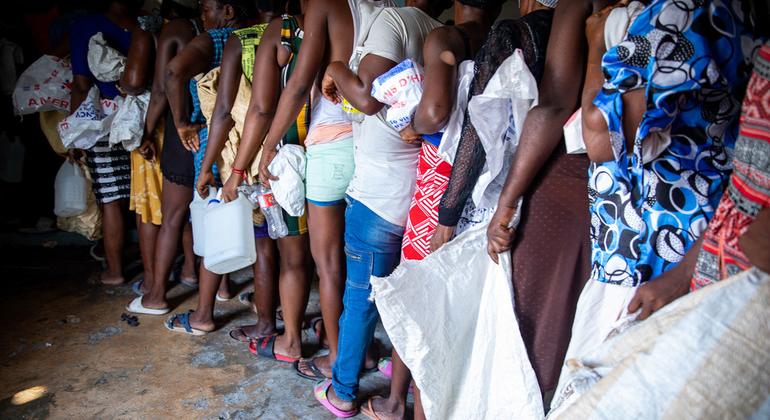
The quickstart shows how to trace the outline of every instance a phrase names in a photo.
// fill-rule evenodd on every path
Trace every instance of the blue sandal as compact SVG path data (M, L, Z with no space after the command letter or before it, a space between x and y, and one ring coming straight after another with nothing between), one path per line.
M179 313L174 315L167 319L165 325L168 330L176 332L179 332L195 336L200 336L205 335L209 332L197 329L191 327L189 319L190 314L195 311L191 310L185 313ZM178 320L179 325L176 324Z

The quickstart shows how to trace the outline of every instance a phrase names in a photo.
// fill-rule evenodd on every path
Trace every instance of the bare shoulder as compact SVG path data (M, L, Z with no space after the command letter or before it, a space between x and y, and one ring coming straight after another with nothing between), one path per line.
M195 33L193 23L188 19L177 18L170 21L164 25L160 33L159 39L159 43L164 42L188 42L195 37Z

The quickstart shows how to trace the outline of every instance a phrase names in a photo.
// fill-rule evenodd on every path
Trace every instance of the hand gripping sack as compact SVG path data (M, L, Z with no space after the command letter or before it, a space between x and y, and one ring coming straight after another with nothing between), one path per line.
M125 67L126 57L114 48L109 46L102 33L98 31L89 41L89 45L87 55L87 59L89 68L96 79L103 82L114 82L120 79L124 71Z
M542 419L544 415L539 385L529 361L514 311L510 253L500 254L500 265L494 263L487 254L486 225L480 225L461 235L421 261L405 261L387 278L372 277L373 297L385 328L394 346L409 369L421 393L421 400L427 419L494 419L503 418Z
M123 103L116 112L110 127L109 136L109 141L110 145L122 144L123 148L127 151L132 151L140 145L144 134L144 125L150 99L150 92L148 91L137 96L131 95L127 95L123 101Z
M123 97L116 97L115 100L100 99L98 87L92 86L85 99L75 112L60 122L58 126L58 131L64 146L68 148L90 149L99 141L108 137L114 114L122 103Z
M44 111L60 110L69 113L70 109L71 85L73 76L69 59L64 59L48 55L44 55L28 67L18 78L13 93L14 112L18 115L24 115Z

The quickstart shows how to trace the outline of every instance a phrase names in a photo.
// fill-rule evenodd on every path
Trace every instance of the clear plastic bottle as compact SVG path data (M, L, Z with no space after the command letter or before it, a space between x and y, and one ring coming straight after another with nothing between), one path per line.
M275 200L271 189L259 185L256 190L258 202L261 210L265 217L268 225L268 234L272 239L276 239L284 237L288 234L288 227L284 221L282 208L280 206Z

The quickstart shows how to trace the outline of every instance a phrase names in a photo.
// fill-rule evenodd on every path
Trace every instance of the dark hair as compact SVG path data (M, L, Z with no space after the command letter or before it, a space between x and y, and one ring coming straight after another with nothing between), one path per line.
M229 5L234 8L235 14L235 18L242 21L256 16L257 12L256 2L253 0L217 0L221 6Z
M138 13L141 9L143 5L144 1L142 0L113 0L108 3L117 3L122 5L126 7L133 13Z
M301 1L299 0L288 0L286 3L286 9L285 13L289 14L290 15L300 15L302 12L301 5Z
M188 7L181 4L173 0L163 0L161 6L161 15L165 18L175 17L180 18L191 19L200 16L200 12L197 7L193 8Z
M502 0L458 0L461 4L472 7L480 9L487 11L494 11L499 9L504 1Z

